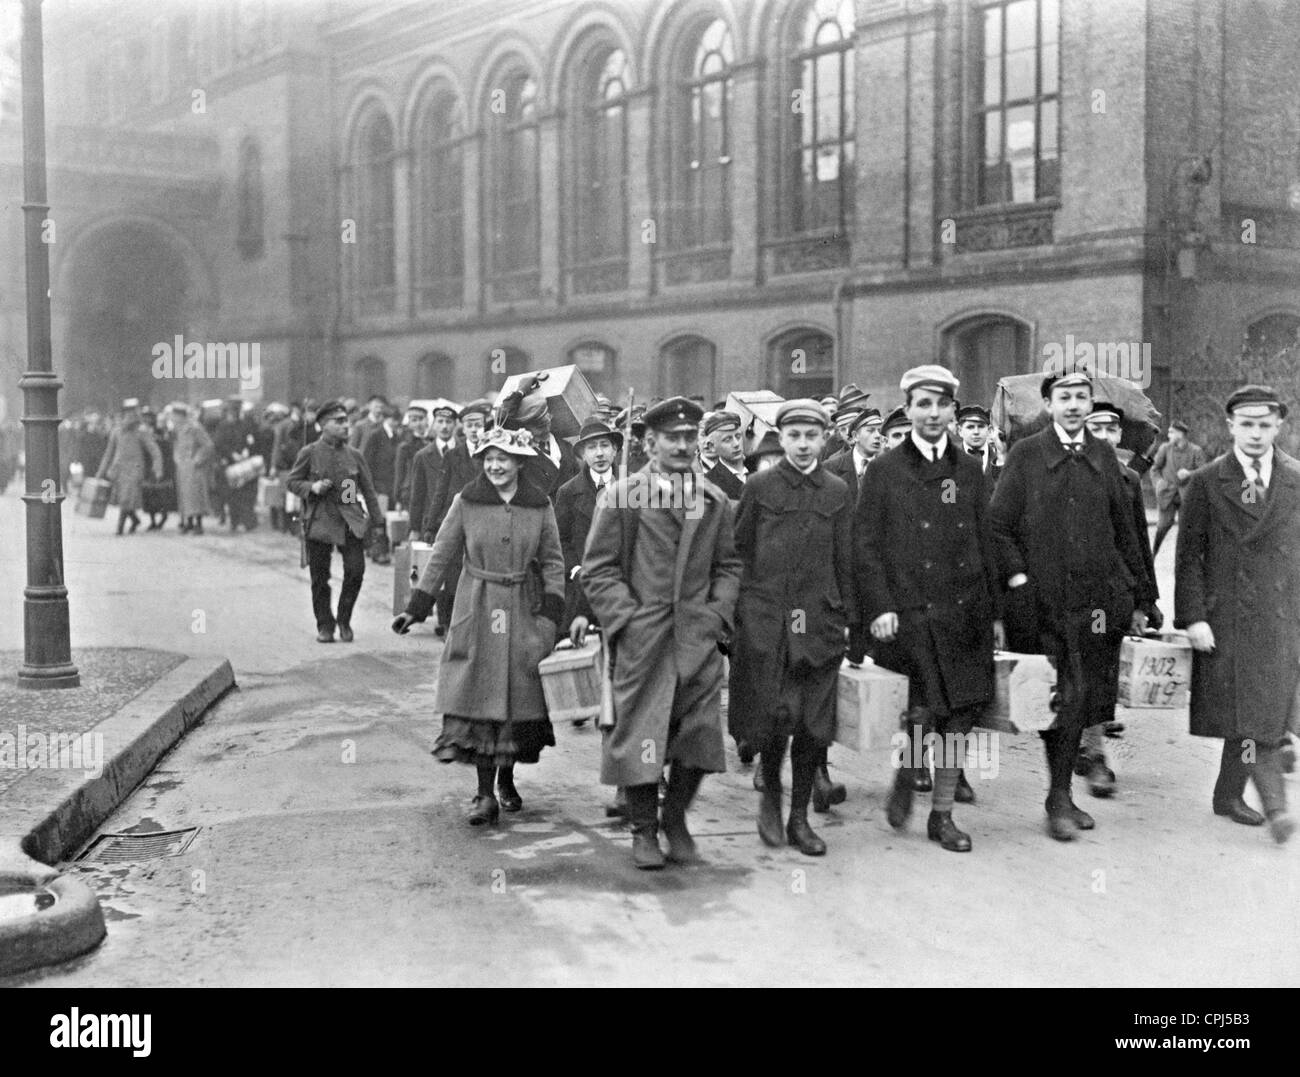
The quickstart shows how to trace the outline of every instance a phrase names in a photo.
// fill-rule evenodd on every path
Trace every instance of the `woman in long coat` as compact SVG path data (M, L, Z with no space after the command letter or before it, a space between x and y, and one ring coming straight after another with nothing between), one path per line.
M526 432L496 429L473 450L483 456L484 472L457 494L437 534L430 557L404 613L394 621L393 630L404 634L414 622L427 619L444 579L463 568L439 670L438 703L444 726L432 752L440 761L470 763L478 769L478 790L468 820L472 826L495 822L501 809L518 812L523 806L513 780L514 763L536 763L543 747L555 744L537 666L553 649L565 606L564 564L555 516L547 495L519 473L522 459L534 455Z
M140 522L137 512L142 508L142 486L147 473L146 468L150 465L154 480L160 480L163 472L162 458L152 435L142 426L139 417L129 417L124 421L118 436L111 440L108 454L101 464L101 473L113 483L117 494L119 513L117 534L121 535L128 520L131 524L130 532L134 533Z
M209 495L209 470L215 455L212 439L202 425L184 405L172 405L176 418L173 447L173 456L176 472L176 489L181 533L203 534L202 517L212 512Z

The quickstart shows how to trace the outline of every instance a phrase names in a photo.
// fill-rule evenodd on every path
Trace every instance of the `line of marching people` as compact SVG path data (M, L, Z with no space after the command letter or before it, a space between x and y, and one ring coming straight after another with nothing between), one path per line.
M891 826L906 827L918 789L932 793L926 835L947 851L970 851L973 842L954 817L954 805L975 799L954 750L994 699L994 648L1047 654L1057 670L1058 720L1042 735L1048 771L1044 829L1062 842L1097 824L1073 799L1073 776L1083 774L1093 795L1109 796L1117 781L1102 752L1102 730L1115 719L1120 642L1162 622L1138 475L1115 455L1124 415L1098 400L1086 372L1049 374L1040 385L1046 425L1003 452L983 407L958 405L959 382L946 368L927 364L901 379L902 403L886 416L846 391L832 401L792 400L779 405L773 431L746 457L738 417L677 396L640 413L587 424L572 447L551 433L544 398L535 387L491 406L480 401L455 416L473 422L454 473L444 444L423 480L432 506L416 516L433 552L394 631L405 632L444 603L439 699L445 716L434 756L475 766L479 781L468 821L481 826L523 806L513 769L555 743L536 667L558 640L599 626L607 643L614 726L603 734L601 781L618 789L640 869L700 860L686 814L705 775L726 769L720 707L723 682L729 686L728 727L743 756L757 758L759 838L818 857L827 850L808 815L845 797L826 770L841 662L865 660L908 677L909 697L903 727L933 747L930 761L897 769L885 811ZM1225 741L1211 808L1239 824L1266 825L1279 843L1294 832L1283 785L1300 676L1300 465L1274 445L1287 407L1270 387L1245 385L1224 403L1232 451L1182 477L1174 620L1194 647L1190 731ZM615 463L629 428L645 461L619 475ZM1253 779L1263 812L1243 799ZM787 753L792 787L781 787Z

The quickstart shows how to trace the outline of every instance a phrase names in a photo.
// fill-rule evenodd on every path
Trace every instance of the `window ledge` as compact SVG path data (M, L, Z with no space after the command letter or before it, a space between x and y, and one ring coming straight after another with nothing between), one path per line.
M1008 203L974 208L951 216L956 225L955 249L959 254L1053 244L1054 240L1054 216L1061 203L1058 198L1040 200L1032 203Z

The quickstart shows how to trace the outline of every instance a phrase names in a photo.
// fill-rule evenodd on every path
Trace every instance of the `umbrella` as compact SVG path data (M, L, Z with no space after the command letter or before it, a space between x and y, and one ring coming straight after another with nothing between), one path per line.
M992 412L993 423L1002 431L1008 448L1016 441L1041 429L1050 421L1041 396L1042 372L1000 378L995 391ZM1115 404L1124 412L1123 433L1120 447L1136 454L1146 452L1159 435L1161 415L1140 387L1129 380L1099 373L1091 374L1095 401Z

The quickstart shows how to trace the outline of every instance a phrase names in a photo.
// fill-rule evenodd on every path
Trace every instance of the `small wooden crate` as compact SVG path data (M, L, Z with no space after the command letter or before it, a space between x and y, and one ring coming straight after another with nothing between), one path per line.
M855 751L889 747L893 737L901 728L901 717L908 708L908 677L868 663L857 669L845 662L838 674L836 742Z
M89 518L96 519L104 517L108 506L112 484L109 480L92 478L85 478L78 493L78 499L74 507L75 512L85 515Z
M387 511L385 515L386 524L389 541L395 547L405 542L410 532L409 515L406 511Z
M583 647L576 648L567 640L561 642L553 653L539 663L538 669L551 722L598 719L600 714L603 673L603 658L600 637L590 635Z
M1050 660L1043 655L995 652L995 696L993 705L976 724L980 726L1008 733L1040 732L1051 727L1056 720L1056 671Z
M257 507L263 509L274 509L281 510L285 508L286 492L284 482L280 479L272 479L264 477L259 477L258 482Z
M1118 687L1120 704L1132 708L1175 709L1188 707L1193 649L1184 633L1172 633L1159 639L1146 637L1126 637L1121 644Z
M410 597L411 591L419 579L432 554L433 545L415 542L398 547L391 553L394 573L393 612L395 616L404 612Z

